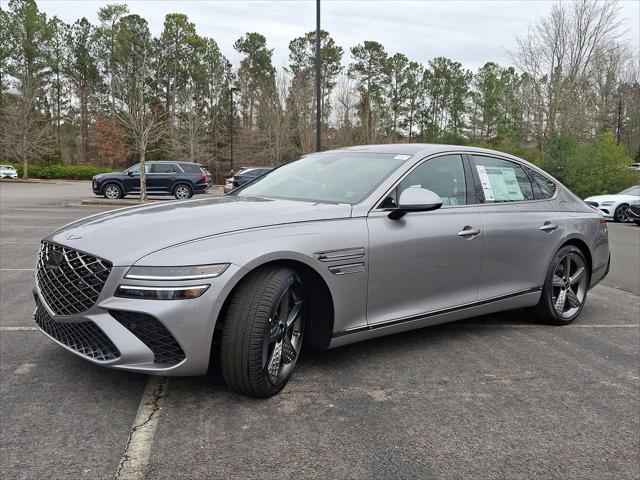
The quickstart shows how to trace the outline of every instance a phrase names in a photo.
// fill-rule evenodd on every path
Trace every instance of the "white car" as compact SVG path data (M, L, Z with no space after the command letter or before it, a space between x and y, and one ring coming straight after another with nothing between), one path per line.
M16 170L13 166L7 165L0 165L0 178L10 178L15 179L19 176Z
M607 195L600 195L588 197L583 201L602 212L605 218L612 219L617 222L626 222L630 220L629 213L629 204L640 200L640 185L635 185L617 194Z
M640 162L636 163L634 163L629 167L627 168L634 170L640 171Z

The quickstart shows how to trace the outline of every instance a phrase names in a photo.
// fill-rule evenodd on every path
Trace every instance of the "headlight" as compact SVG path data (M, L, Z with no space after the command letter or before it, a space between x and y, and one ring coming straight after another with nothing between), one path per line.
M142 286L120 285L115 292L115 297L162 300L174 300L198 298L209 288L209 285L202 285L179 287L158 287Z
M601 203L602 206L609 206L614 204L616 202L612 201L606 201Z
M209 264L211 265L187 266L165 267L157 267L135 266L131 267L124 277L128 279L159 281L170 281L197 280L216 277L222 274L230 264Z

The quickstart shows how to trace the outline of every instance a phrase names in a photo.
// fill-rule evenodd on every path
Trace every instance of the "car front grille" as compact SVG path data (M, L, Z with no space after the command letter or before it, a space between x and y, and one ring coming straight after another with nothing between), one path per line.
M55 315L74 315L87 310L93 306L97 300L111 271L112 264L105 260L65 247L49 242L42 242L37 263L36 274L38 287L43 299Z
M154 354L154 363L169 365L174 365L184 360L185 354L176 339L162 323L154 317L150 315L138 312L110 310L110 315L141 340Z
M83 355L90 357L96 360L105 361L116 359L120 357L120 353L118 349L105 333L92 321L86 321L75 323L68 323L58 322L52 318L42 304L38 302L36 311L34 314L34 321L37 326L50 336L61 343Z

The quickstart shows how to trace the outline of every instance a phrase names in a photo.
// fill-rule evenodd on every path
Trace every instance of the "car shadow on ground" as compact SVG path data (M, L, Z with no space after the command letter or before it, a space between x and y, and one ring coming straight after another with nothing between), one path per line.
M492 335L496 328L511 327L523 327L536 325L527 311L519 309L432 326L360 342L329 350L304 347L297 364L292 384L313 379L314 383L335 378L345 373L350 377L368 369L380 369L380 361L390 361L393 369L406 368L405 362L430 348L435 354L447 348L447 345L463 341L469 334L480 336L487 334ZM229 391L225 384L218 362L213 361L206 375L197 377L179 377L171 379L171 383L182 392L192 396L218 394L226 398L250 400L249 398Z

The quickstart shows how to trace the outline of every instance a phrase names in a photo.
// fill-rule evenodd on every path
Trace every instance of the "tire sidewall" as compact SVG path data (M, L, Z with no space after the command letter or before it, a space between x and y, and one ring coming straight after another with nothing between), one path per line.
M225 314L221 345L221 365L223 375L228 386L241 393L260 398L270 397L280 392L292 378L303 345L305 325L308 318L308 293L298 274L288 267L271 265L256 270L243 279L230 302L236 306ZM283 294L295 282L299 282L303 301L303 317L300 333L300 344L297 355L285 377L277 384L272 383L267 370L270 351L266 352L267 357L265 363L265 343L270 333L275 311ZM256 314L247 314L247 302L257 302L250 308ZM260 277L264 279L257 283Z
M564 318L557 313L553 304L553 291L552 286L553 276L560 261L569 253L573 253L579 256L583 261L586 267L587 285L590 285L590 267L585 256L580 249L572 245L566 245L559 249L554 256L547 272L542 292L541 305L547 318L548 322L557 325L565 325L570 323L579 317L585 305L588 293L588 286L583 300L577 312L568 318Z

